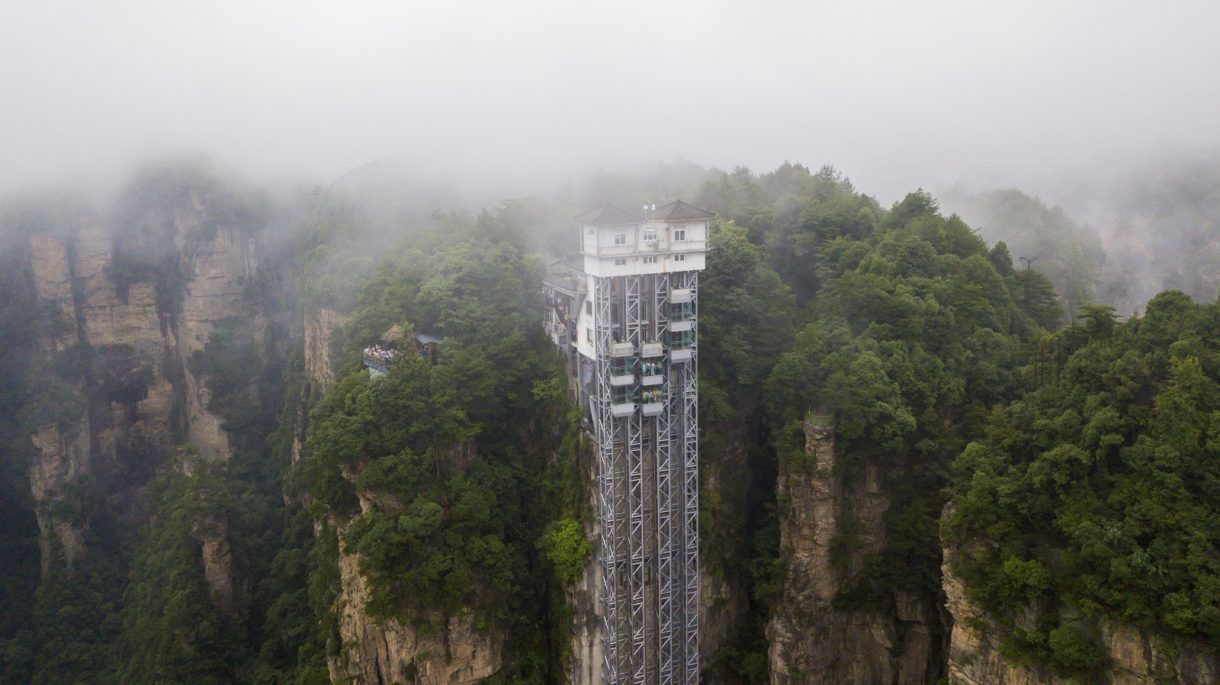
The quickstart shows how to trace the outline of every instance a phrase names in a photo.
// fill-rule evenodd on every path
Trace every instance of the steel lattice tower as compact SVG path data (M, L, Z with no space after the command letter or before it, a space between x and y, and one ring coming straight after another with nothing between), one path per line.
M603 651L602 680L606 685L697 684L699 677L699 625L697 339L698 272L704 267L708 226L712 215L680 201L636 215L610 206L580 217L587 293L576 324L582 397L597 455L597 495Z

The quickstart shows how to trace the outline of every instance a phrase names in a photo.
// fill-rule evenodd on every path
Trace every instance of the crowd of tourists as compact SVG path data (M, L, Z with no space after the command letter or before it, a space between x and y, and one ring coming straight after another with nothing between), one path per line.
M396 354L395 350L384 348L379 345L373 345L364 349L364 359L380 362L383 365L388 363Z

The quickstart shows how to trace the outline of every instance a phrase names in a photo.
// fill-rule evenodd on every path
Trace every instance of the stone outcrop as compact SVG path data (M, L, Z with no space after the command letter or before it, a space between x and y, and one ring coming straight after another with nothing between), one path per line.
M565 589L565 600L572 614L572 633L569 644L570 660L569 667L569 680L572 685L601 685L604 664L603 627L603 609L600 599L600 592L603 579L602 569L597 550L602 529L594 516L592 523L585 528L586 539L593 545L594 552L590 556L578 583ZM584 473L590 484L594 484L597 465L591 457L584 460L586 466ZM588 505L592 511L596 511L596 488L591 486L587 491Z
M572 633L569 646L571 658L569 678L572 685L600 685L604 659L602 639L602 609L599 597L599 592L602 581L601 567L596 555L591 555L579 582L565 591L565 598L572 611ZM595 530L585 531L590 540L596 540L599 533Z
M72 488L88 478L127 524L139 526L144 488L158 466L167 463L174 444L191 443L197 458L222 461L231 455L230 439L219 416L208 410L209 390L190 370L190 356L203 348L219 321L238 316L258 340L265 335L265 323L249 291L256 273L256 241L242 228L225 226L202 230L210 208L197 197L170 213L170 223L164 225L178 251L167 259L180 270L181 289L168 296L148 273L121 284L117 280L115 228L88 216L75 217L72 225L56 226L53 232L29 235L24 246L32 292L52 318L38 342L43 357L52 368L71 364L61 375L73 378L75 385L59 392L72 391L82 407L83 417L66 425L62 417L37 429L30 439L37 450L28 467L40 529L44 573L54 562L70 565L84 554L84 522L60 505ZM236 588L226 536L222 533L204 540L205 574L218 605L232 611Z
M334 380L334 372L330 357L331 340L335 331L346 323L348 315L330 307L306 308L302 320L305 382L302 386L298 400L291 449L292 464L300 461L307 429L308 410L314 397L320 397Z
M333 308L324 306L306 310L303 319L304 354L305 376L319 386L319 390L323 390L335 380L330 357L330 343L334 331L346 323L348 316Z
M893 611L838 610L832 605L836 596L862 569L867 556L883 549L886 537L884 515L890 504L876 468L868 465L850 484L837 471L834 428L805 424L805 460L781 460L778 488L781 551L787 560L782 596L767 627L772 683L930 685L940 677L937 614L926 598L901 593L892 598ZM838 536L851 533L851 545L835 559L832 549Z
M1220 653L1202 643L1177 639L1136 629L1110 621L1101 621L1102 643L1109 661L1101 682L1107 685L1136 685L1144 683L1172 683L1176 685L1205 685L1220 682ZM998 634L981 611L970 602L965 585L953 571L953 550L946 546L942 571L947 610L953 615L953 622L948 653L948 682L954 685L1032 685L1069 684L1074 680L1057 677L1048 671L1012 663L1002 656Z
M79 341L76 326L76 309L73 291L73 268L65 242L50 236L36 234L29 238L27 250L34 293L38 300L50 306L51 313L57 320L48 333L40 342L45 354L51 355L67 350Z
M475 617L470 613L444 618L434 616L429 619L442 625L441 629L421 630L393 619L378 621L368 615L365 605L370 595L367 582L358 569L359 558L356 554L341 553L339 558L340 592L336 605L338 628L342 643L339 654L327 660L331 678L334 683L350 682L365 685L389 685L393 683L415 683L419 685L462 685L475 683L496 673L502 666L502 636L493 630L481 631L475 627Z
M217 323L234 316L251 316L249 324L253 329L256 340L262 340L265 326L259 313L252 310L248 289L256 275L253 239L236 230L223 228L215 231L214 237L190 252L183 265L187 279L181 310L176 317L175 346L182 364L187 369L185 376L189 440L205 459L226 459L231 453L231 446L218 416L207 410L208 392L202 383L190 373L187 362L196 351L202 350Z
M201 557L205 580L208 586L211 600L222 615L233 615L236 611L245 589L236 568L230 542L227 522L222 520L201 522L195 528L201 542Z
M54 564L63 563L69 570L84 554L84 535L86 523L59 508L90 469L87 418L82 418L77 426L65 429L56 424L46 425L30 437L38 453L31 461L28 472L32 495L37 505L35 512L40 532L39 538L41 567L44 577Z
M430 616L420 623L431 622L431 626L422 629L414 623L406 624L394 619L379 620L369 615L366 608L370 593L368 582L360 572L358 554L341 551L338 562L339 592L334 605L340 642L337 654L327 659L331 682L359 685L389 685L393 683L424 685L460 685L477 682L494 674L502 668L504 635L495 629L481 630L475 627L476 616L469 612L450 617ZM335 379L329 352L332 334L347 321L347 315L332 308L323 307L305 310L303 317L305 383L298 404L292 447L293 462L300 459L308 428L307 419L309 407ZM402 507L400 503L367 493L361 493L361 510ZM453 456L458 462L465 453L473 454L474 445L457 446ZM340 539L345 535L346 525L338 527Z

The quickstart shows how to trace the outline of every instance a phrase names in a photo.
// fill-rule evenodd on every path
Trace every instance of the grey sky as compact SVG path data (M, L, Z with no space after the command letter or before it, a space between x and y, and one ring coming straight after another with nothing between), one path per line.
M0 186L121 175L146 155L200 150L257 178L288 176L327 179L369 160L406 153L426 168L544 181L581 164L681 158L707 165L767 169L787 159L815 166L831 162L886 202L908 189L953 183L1023 185L1037 192L1057 177L1108 168L1162 150L1213 153L1220 144L1220 2L733 2L307 2L225 2L0 0Z

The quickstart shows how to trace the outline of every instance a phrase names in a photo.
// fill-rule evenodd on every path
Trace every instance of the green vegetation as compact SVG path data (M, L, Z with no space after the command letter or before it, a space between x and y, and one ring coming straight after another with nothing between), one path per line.
M565 594L591 562L588 461L560 362L537 322L540 263L530 248L571 246L570 209L534 199L512 201L480 214L442 213L408 227L356 201L317 191L286 210L192 162L150 168L134 179L112 214L116 286L154 283L163 326L174 333L190 257L221 230L259 241L259 263L238 313L215 323L205 344L182 365L126 345L47 345L76 336L75 316L34 296L27 254L30 236L58 236L72 250L80 205L22 201L0 210L0 662L0 684L35 682L327 683L327 658L342 658L336 613L340 560L354 554L370 589L368 612L429 634L449 617L470 612L478 629L505 637L505 664L493 683L560 682L568 673L572 618ZM1107 619L1220 645L1220 470L1220 307L1167 291L1126 323L1094 300L1100 261L1086 230L1015 190L983 197L986 231L1016 225L992 246L921 190L886 209L835 171L786 164L767 174L714 172L676 164L648 178L602 175L589 191L634 207L661 188L718 212L700 287L701 540L705 570L749 604L738 631L709 661L709 682L768 683L766 623L790 598L779 525L792 503L777 497L777 479L819 477L804 450L803 421L836 431L836 475L847 493L875 475L888 501L884 547L860 559L860 527L848 517L831 545L831 565L844 583L834 608L892 616L897 593L913 594L932 607L939 599L942 538L951 544L971 597L1001 629L1007 656L1087 681L1107 668L1100 628ZM29 483L30 433L53 424L102 445L125 416L135 417L159 378L174 384L169 452L134 440L113 445L114 462L76 478L37 512ZM290 321L324 306L348 316L327 350L337 379L324 391L305 372L305 350L288 342ZM234 451L224 463L205 463L186 441L185 372L202 383ZM65 550L51 548L46 576L40 572L36 512L81 529L84 557L68 568ZM394 325L406 332L386 377L369 379L359 353ZM425 331L444 338L432 355L416 354L412 336ZM1056 249L1029 268L1017 261L1038 242ZM1066 327L1058 290L1078 325Z
M772 605L782 600L785 551L779 548L776 516L785 514L785 504L774 499L778 463L796 475L813 469L804 452L803 420L812 412L836 427L839 475L850 485L875 468L892 503L886 513L886 547L865 559L863 571L848 577L836 607L892 612L895 591L913 592L935 602L940 582L939 520L949 467L968 440L980 432L990 407L1013 398L1022 386L1021 369L1029 344L1062 317L1051 285L1036 271L1016 270L1004 245L990 249L956 216L943 217L931 195L917 191L886 211L831 168L815 172L788 164L758 177L742 169L708 181L700 201L737 224L720 227L720 243L713 242L701 298L701 363L706 423L702 458L714 466L721 441L717 418L734 414L720 403L754 397L762 406L748 442L774 445L737 462L758 478L748 496L749 526L728 533L735 545L718 546L725 528L713 511L703 528L712 565L730 560L751 586L753 617L739 640L715 660L722 672L748 682L766 682L766 643L761 634ZM850 534L835 540L835 554L841 561L854 552ZM715 290L722 274L742 274L732 278L743 290ZM732 489L720 482L720 498ZM727 330L721 321L742 325Z
M168 471L161 476L151 497L156 506L132 566L132 579L124 604L122 633L119 644L120 662L116 676L117 682L223 683L234 680L233 668L242 649L243 631L237 617L223 615L212 598L203 571L202 546L205 539L227 541L227 522L237 504L231 500L224 484L211 465L202 465L200 472L190 477Z
M1091 307L1086 325L1063 330L1055 337L1066 351L1065 361L1051 360L1047 380L1020 399L993 412L984 433L968 445L956 463L953 493L957 513L946 519L946 536L962 550L958 563L973 599L1006 628L1014 650L1036 661L1047 660L1066 672L1089 671L1098 665L1095 640L1072 615L1079 612L1091 623L1105 616L1129 624L1220 644L1220 459L1220 304L1200 305L1179 292L1165 292L1150 301L1145 315L1119 324L1110 308ZM1037 629L1012 622L1028 606L1041 615Z
M530 571L544 560L563 581L580 574L588 549L578 517L577 477L571 441L561 446L556 426L566 426L562 371L549 341L536 324L538 266L525 250L513 213L495 212L473 218L452 214L380 265L358 297L356 309L335 346L336 357L348 371L313 409L301 482L315 499L315 515L350 523L340 541L343 552L359 554L359 568L372 584L368 609L373 615L423 626L473 608L482 627L511 631L516 667L530 669L549 663L538 626L548 619L538 611L554 584ZM410 335L385 378L372 379L357 364L361 349L394 324L418 331L436 331L445 338L433 359L415 353Z
M949 192L942 200L978 228L982 237L994 243L1006 242L1006 249L1011 250L1014 262L1024 271L1028 266L1019 259L1030 259L1039 272L1046 275L1063 301L1068 314L1074 313L1082 307L1096 302L1096 294L1101 283L1102 270L1106 257L1101 241L1092 229L1074 222L1058 207L1052 208L1016 189L1005 189L972 196L959 190Z

